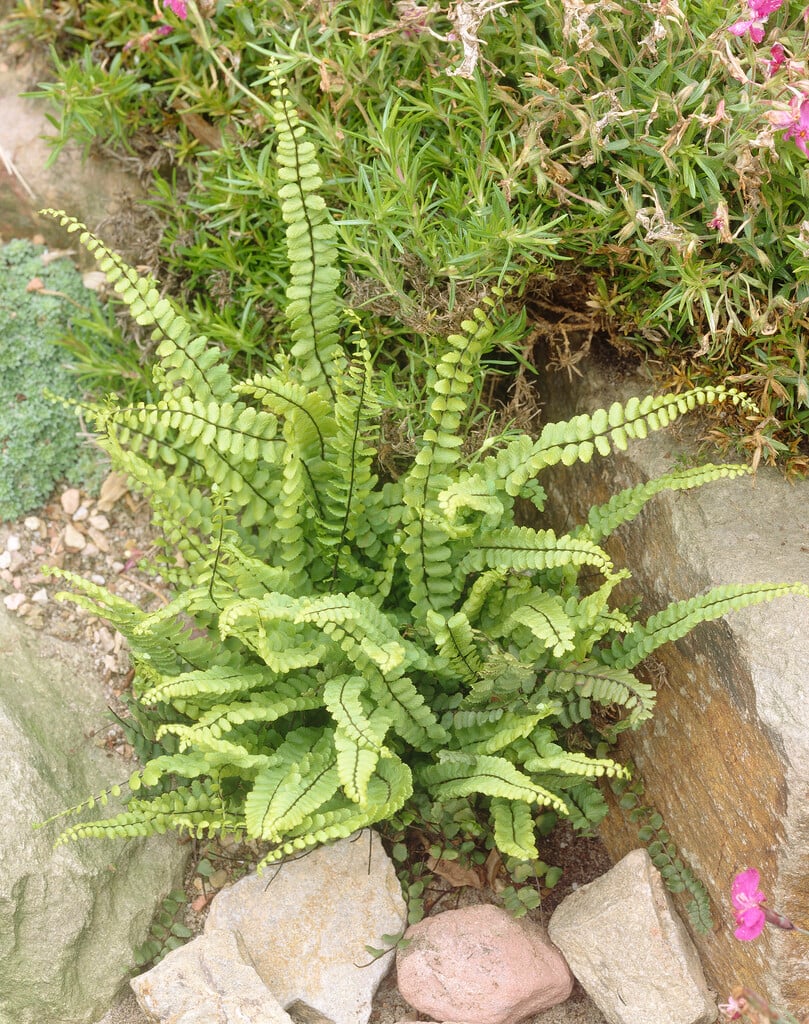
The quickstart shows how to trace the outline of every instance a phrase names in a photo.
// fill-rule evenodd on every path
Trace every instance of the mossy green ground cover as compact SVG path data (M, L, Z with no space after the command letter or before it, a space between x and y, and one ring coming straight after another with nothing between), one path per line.
M76 485L99 479L100 454L81 439L76 413L45 394L75 399L82 397L76 377L67 369L65 352L55 341L71 331L73 323L86 316L95 301L72 262L65 258L43 262L44 247L25 241L13 241L0 249L0 460L0 520L16 518L41 505L49 496L55 483L63 476Z

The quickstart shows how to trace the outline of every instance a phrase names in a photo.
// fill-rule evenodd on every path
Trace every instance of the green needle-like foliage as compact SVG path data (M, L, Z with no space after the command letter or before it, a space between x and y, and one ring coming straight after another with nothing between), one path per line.
M617 762L566 748L567 727L588 718L593 702L617 709L612 733L638 726L653 714L655 692L633 674L644 656L708 619L804 586L724 587L636 623L610 602L615 586L629 574L615 568L601 541L661 490L677 490L748 471L742 466L712 466L676 472L618 495L568 534L518 525L513 518L516 499L528 496L541 512L544 499L535 477L547 467L604 457L706 403L745 403L741 393L717 387L637 400L545 427L539 436L488 442L486 457L465 454L463 432L483 352L498 328L494 294L447 339L430 338L434 364L428 383L427 426L411 466L398 480L383 480L376 459L381 416L369 351L355 317L341 317L333 228L317 195L320 180L313 149L282 88L276 88L274 111L291 283L287 291L288 344L266 373L236 380L218 349L197 333L151 280L142 278L72 219L58 215L93 254L138 322L152 326L159 359L153 377L159 398L150 404L85 407L115 465L150 497L167 545L161 570L178 595L168 606L147 614L92 583L62 572L76 590L71 598L127 635L135 661L134 695L140 717L153 721L151 757L129 780L130 796L122 813L69 827L60 838L141 835L177 827L198 836L217 831L245 833L270 844L269 860L342 836L396 814L410 800L474 799L489 810L494 840L509 857L536 859L535 817L545 807L586 829L606 811L596 780L627 774Z

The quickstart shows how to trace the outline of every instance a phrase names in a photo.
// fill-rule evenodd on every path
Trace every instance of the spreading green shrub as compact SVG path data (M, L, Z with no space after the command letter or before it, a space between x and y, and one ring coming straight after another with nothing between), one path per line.
M60 838L143 835L176 827L194 834L238 832L269 843L269 861L399 814L409 801L470 799L486 810L493 840L505 856L536 861L535 817L546 808L587 829L606 813L597 779L624 774L604 743L652 716L655 694L634 672L647 655L705 621L787 592L809 594L805 584L726 586L669 606L642 623L613 602L614 588L630 574L614 565L601 542L657 494L749 472L742 464L682 468L616 495L567 534L517 525L514 505L525 498L542 514L547 498L536 477L547 467L604 457L706 403L746 404L740 393L718 387L632 400L544 427L538 436L492 437L474 452L463 451L465 419L482 355L497 332L496 292L446 339L429 338L434 363L427 384L427 423L411 466L397 478L385 477L379 464L380 410L375 375L360 319L342 308L334 227L323 200L314 147L281 89L271 107L277 136L276 160L290 274L285 306L287 343L264 374L235 378L221 355L157 289L69 217L57 215L88 247L139 325L153 328L159 359L153 374L158 400L129 406L111 402L84 407L113 463L148 495L166 544L161 570L177 591L171 603L150 614L93 583L59 571L74 586L73 601L112 622L128 639L135 662L134 699L159 748L129 780L125 808L110 818L71 825ZM567 734L574 725L592 740L591 750L571 749ZM601 704L614 710L598 734L592 712Z
M0 520L12 520L40 506L50 495L56 482L63 477L73 484L92 483L99 471L99 454L80 439L79 426L73 412L46 394L74 400L82 396L76 381L65 365L65 352L55 341L77 329L73 322L86 315L95 303L94 296L84 287L81 276L69 259L43 260L44 248L25 241L13 241L0 248Z

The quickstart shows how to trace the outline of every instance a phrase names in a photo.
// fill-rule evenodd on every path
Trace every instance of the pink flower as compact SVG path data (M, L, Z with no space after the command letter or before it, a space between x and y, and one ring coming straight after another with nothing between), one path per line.
M749 941L755 939L762 931L766 922L765 913L761 905L766 899L765 895L758 889L760 873L753 867L734 876L731 891L731 898L737 925L733 935L740 941Z
M809 157L809 98L804 98L800 104L798 116L794 118L788 126L783 138L787 140L791 138L794 139L795 143L805 156Z
M732 996L728 996L728 1003L718 1005L718 1009L730 1020L737 1020L741 1019L742 1010L740 1002Z
M737 36L742 36L748 31L753 42L758 43L763 42L765 31L763 20L757 19L754 20L743 20L735 23L728 28L729 32Z
M771 58L767 63L767 72L769 77L772 77L786 61L786 54L784 48L781 44L777 43L771 47L770 52Z
M765 18L779 9L785 0L748 0L748 5L751 11L759 18Z
M187 8L185 0L163 0L163 4L164 8L168 7L180 20L186 20L188 15ZM766 2L773 2L773 0L766 0Z
M739 21L730 26L728 31L737 36L743 36L748 31L753 42L758 43L763 41L765 33L764 23L769 15L779 9L785 0L748 0L748 8L753 17L749 19Z

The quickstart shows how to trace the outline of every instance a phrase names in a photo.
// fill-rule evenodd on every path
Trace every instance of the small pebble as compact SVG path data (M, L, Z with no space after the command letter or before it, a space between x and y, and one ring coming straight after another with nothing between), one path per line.
M99 531L105 531L109 529L109 521L105 515L101 514L90 516L89 521L90 526Z
M6 544L6 550L10 552L20 551L20 540L18 536L13 534L10 534L7 539Z
M67 515L72 516L77 512L81 503L81 498L79 490L74 487L65 491L61 496L60 500L63 510Z
M219 889L228 883L229 879L229 875L225 869L219 869L212 874L209 879L209 883L212 888Z
M4 606L10 611L18 611L27 600L25 595L19 592L4 597Z
M31 597L31 601L38 604L46 604L49 600L47 591L44 587L37 590Z
M90 580L97 585L101 586L105 585L106 581L105 577L101 574L95 573L90 576Z
M65 528L63 538L65 547L71 550L81 550L85 548L86 544L86 540L83 534L78 531L72 524L68 523Z
M6 570L10 568L11 564L11 554L9 551L5 551L0 554L0 570Z
M74 522L80 522L88 519L89 515L89 510L86 505L82 504L76 511L73 515L72 518Z
M40 527L40 521L37 517L29 516L24 521L24 525L27 530L31 532L38 531Z

